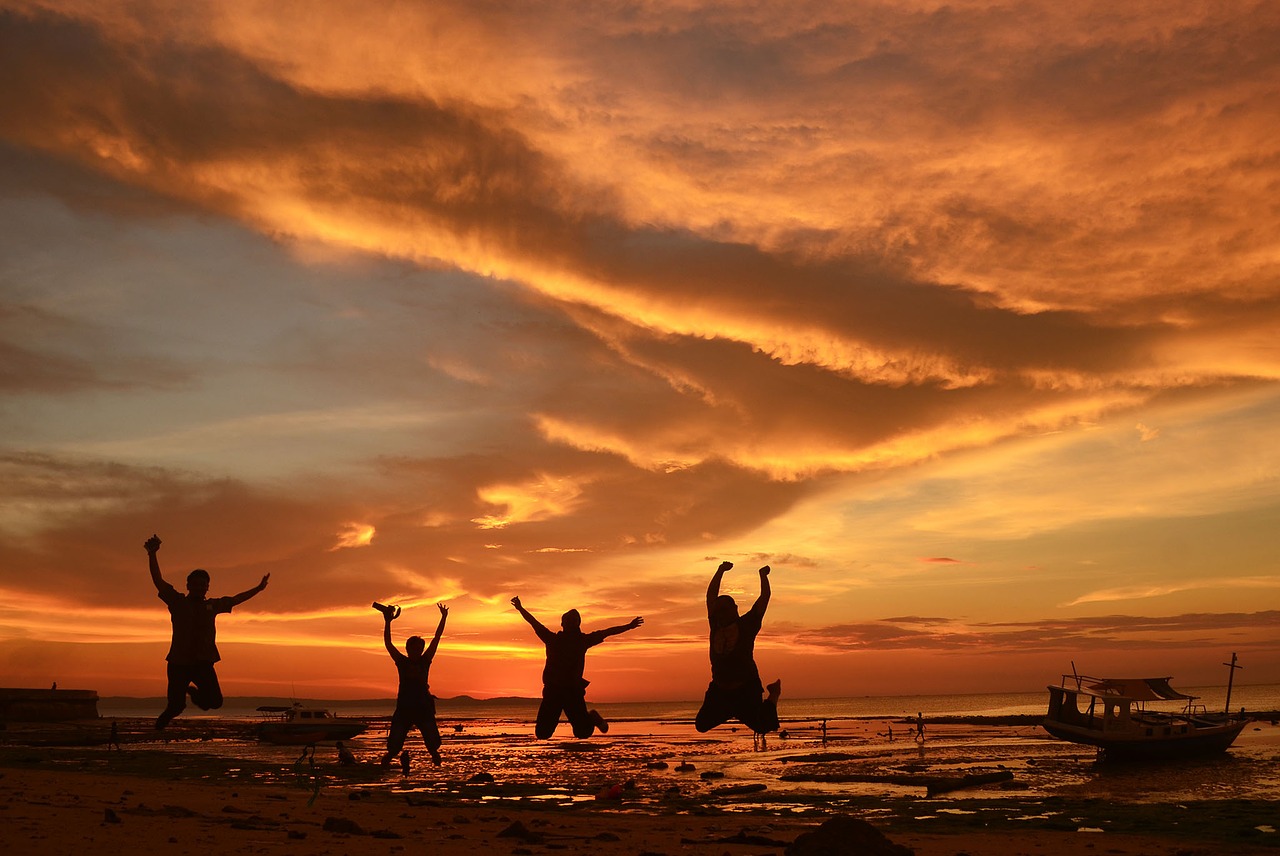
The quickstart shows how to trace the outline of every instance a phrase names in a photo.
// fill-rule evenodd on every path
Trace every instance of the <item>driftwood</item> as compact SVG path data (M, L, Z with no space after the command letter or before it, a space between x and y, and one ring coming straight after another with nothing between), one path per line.
M931 797L941 794L963 789L1012 780L1014 777L1012 772L1005 770L982 774L970 774L956 778L945 778L926 786L926 796Z
M788 774L778 777L783 781L837 784L842 783L882 783L926 788L926 795L930 797L954 791L1013 779L1013 772L1003 770L998 772L949 776L935 776L904 774L846 774L828 773L806 774Z

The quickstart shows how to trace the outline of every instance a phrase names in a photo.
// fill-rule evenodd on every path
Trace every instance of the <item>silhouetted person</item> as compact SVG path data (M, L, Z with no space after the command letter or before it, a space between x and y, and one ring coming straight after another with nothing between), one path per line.
M695 721L696 730L703 733L735 717L758 735L778 730L777 702L781 688L780 679L769 685L767 699L761 699L764 689L754 659L754 646L771 594L768 565L759 569L761 594L748 612L740 616L734 598L719 593L722 577L733 565L727 561L720 564L709 585L706 598L710 631L710 657L712 678Z
M596 729L606 734L609 726L597 710L586 708L585 691L589 682L583 679L586 651L610 637L643 625L643 618L637 617L628 623L589 633L582 633L580 615L575 608L564 613L561 620L562 630L553 634L522 606L519 597L513 597L511 603L531 626L546 647L546 661L542 676L543 682L542 699L536 719L535 734L540 739L547 739L555 732L562 711L571 724L574 736L579 739L590 738Z
M343 741L339 740L334 744L338 754L338 764L345 766L353 766L358 764L358 760Z
M220 659L216 644L216 616L221 613L230 613L233 608L255 596L267 586L270 574L264 575L257 586L233 596L210 599L206 597L210 580L208 572L202 569L195 569L186 577L187 593L183 595L161 577L157 555L162 542L155 534L143 544L148 554L150 574L159 598L166 604L170 613L172 628L171 646L167 655L167 707L156 720L155 727L162 730L185 709L187 695L202 710L221 708L223 697L214 666Z
M384 644L398 671L399 681L396 707L391 720L387 741L387 748L381 763L386 765L401 752L405 740L410 730L416 728L420 733L435 765L441 764L439 750L442 741L437 724L434 699L429 690L429 670L444 630L449 608L443 603L436 603L440 613L440 621L429 645L419 636L411 636L405 642L405 653L400 653L391 640L391 623L401 613L398 607L383 608L384 622ZM408 764L406 752L401 758L402 764Z

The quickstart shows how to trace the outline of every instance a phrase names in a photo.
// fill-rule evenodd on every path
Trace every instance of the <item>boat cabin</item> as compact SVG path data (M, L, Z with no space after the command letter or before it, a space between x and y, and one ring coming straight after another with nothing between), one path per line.
M1081 675L1064 675L1061 686L1049 686L1050 699L1047 717L1054 722L1106 733L1137 734L1147 737L1163 737L1187 733L1192 726L1192 717L1205 712L1203 706L1191 704L1197 697L1179 692L1169 685L1170 678L1099 679ZM1146 709L1147 702L1185 701L1186 705L1180 713Z

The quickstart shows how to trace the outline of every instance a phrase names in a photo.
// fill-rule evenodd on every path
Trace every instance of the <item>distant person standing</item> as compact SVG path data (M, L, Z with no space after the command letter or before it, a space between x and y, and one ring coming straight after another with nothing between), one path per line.
M375 604L384 614L384 644L398 671L399 680L396 707L391 720L387 741L387 749L380 763L388 766L396 755L400 754L409 731L415 728L419 731L435 765L442 763L439 751L442 741L436 719L434 700L429 688L429 671L445 627L449 608L443 603L437 603L440 619L432 640L428 646L420 636L410 636L405 642L405 653L400 653L391 639L391 624L401 613L400 607L385 607ZM407 752L401 759L404 770L408 772Z
M759 568L761 594L747 613L740 616L734 598L719 593L723 575L734 566L727 561L720 564L709 585L706 597L710 635L711 680L695 720L696 731L705 732L735 717L758 735L778 730L777 702L782 687L779 679L768 685L768 698L761 699L764 690L754 658L754 646L771 594L769 579L770 566Z
M644 624L643 617L636 617L626 624L587 633L581 631L581 616L575 608L562 614L561 632L551 632L523 607L519 597L513 597L511 603L544 643L546 650L546 661L543 673L543 691L534 732L539 739L547 739L555 732L562 711L571 724L574 736L579 739L590 738L596 729L606 734L609 726L597 710L587 710L584 691L590 682L583 679L586 651L610 637L636 628Z
M223 697L214 666L221 659L216 646L216 616L221 613L230 613L233 608L255 596L267 586L270 574L264 575L257 586L233 596L210 599L206 597L210 581L209 573L201 568L191 571L186 580L187 594L181 594L161 576L157 555L162 542L155 534L144 543L149 559L150 575L159 597L168 607L172 625L171 645L167 657L167 706L155 722L156 729L162 730L185 709L187 695L203 711L222 707Z

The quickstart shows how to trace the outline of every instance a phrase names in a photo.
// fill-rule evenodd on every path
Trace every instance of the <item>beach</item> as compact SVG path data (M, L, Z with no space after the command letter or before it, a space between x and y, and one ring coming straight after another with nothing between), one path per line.
M857 818L916 855L1115 853L1136 856L1278 853L1280 727L1262 719L1251 725L1227 754L1174 765L1106 768L1080 747L1055 741L1021 719L976 718L965 722L927 722L924 741L917 744L905 721L871 720L831 723L826 744L808 723L793 723L787 740L773 735L762 752L742 729L699 735L684 722L642 721L616 722L609 734L581 742L561 734L549 741L535 741L523 722L471 721L446 731L443 765L431 766L415 737L407 745L417 752L408 772L375 763L385 732L378 724L350 743L361 763L341 767L332 744L309 749L258 744L244 720L179 719L160 740L145 720L118 720L120 749L99 743L106 721L55 728L8 726L0 743L0 811L12 853L227 852L326 854L390 852L474 853L478 847L498 853L589 852L593 854L797 853L797 839L835 818ZM94 737L74 746L76 734Z

